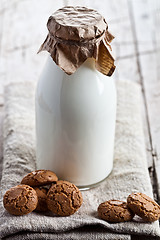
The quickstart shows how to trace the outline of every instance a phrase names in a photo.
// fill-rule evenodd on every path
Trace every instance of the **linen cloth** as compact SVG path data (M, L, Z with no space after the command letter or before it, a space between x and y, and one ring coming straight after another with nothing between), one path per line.
M136 216L131 222L119 223L110 223L98 218L97 212L97 208L100 203L110 199L118 199L126 201L127 196L132 192L142 192L152 197L152 189L148 172L147 165L141 113L141 103L142 99L140 85L127 81L119 81L117 84L117 114L115 144L114 165L112 172L107 179L102 182L98 187L82 192L84 202L80 209L74 215L66 217L56 217L51 213L42 214L33 212L27 215L21 216L12 216L4 209L2 199L4 194L7 189L20 183L23 176L36 168L35 145L35 113L34 106L35 84L31 83L15 83L6 87L5 98L4 134L3 142L4 158L1 185L0 198L0 237L6 237L6 239L87 239L131 239L131 234L150 236L149 239L153 236L160 236L158 221L151 223L146 223Z

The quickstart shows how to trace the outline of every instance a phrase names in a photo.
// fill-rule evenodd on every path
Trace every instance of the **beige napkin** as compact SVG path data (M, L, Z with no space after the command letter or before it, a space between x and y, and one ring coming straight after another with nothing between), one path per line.
M23 176L36 168L35 151L34 101L35 87L33 83L19 83L9 85L6 89L4 129L4 160L1 185L0 220L0 237L4 237L8 236L8 239L95 239L131 239L131 234L151 236L160 236L160 234L158 222L150 223L143 222L140 218L136 217L131 222L111 224L98 218L97 213L97 207L102 202L111 199L115 199L126 200L127 196L132 192L139 191L147 194L152 197L152 189L148 172L145 152L145 148L142 123L141 114L141 93L139 85L125 81L117 83L118 100L114 163L114 168L110 176L97 187L93 189L83 192L84 203L77 213L68 217L54 217L52 213L40 214L33 212L24 216L12 216L3 208L2 197L6 190L14 185L19 184ZM84 228L76 230L80 227Z

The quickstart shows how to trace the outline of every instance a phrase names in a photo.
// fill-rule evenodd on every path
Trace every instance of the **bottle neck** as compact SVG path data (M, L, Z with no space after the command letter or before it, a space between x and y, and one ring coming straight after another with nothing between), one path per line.
M93 58L88 58L82 65L86 67L91 69L96 70L95 65L95 59Z

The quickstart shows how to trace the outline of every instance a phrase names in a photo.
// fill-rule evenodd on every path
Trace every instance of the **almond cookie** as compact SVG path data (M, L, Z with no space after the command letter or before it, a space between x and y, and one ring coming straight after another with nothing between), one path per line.
M52 185L48 192L47 197L47 203L48 209L52 211L54 213L60 216L68 216L74 214L80 207L81 206L83 201L81 193L79 189L73 184L69 182L65 181L58 181L56 184Z
M132 219L134 216L133 212L127 207L127 203L119 200L110 200L100 204L98 208L98 213L99 217L109 222L123 222L132 220Z
M25 185L17 185L17 186L10 188L5 194L3 198L3 204L5 208L10 214L17 215L22 215L27 214L31 212L37 207L38 199L36 192L32 187Z
M142 193L133 193L129 195L127 199L127 204L130 209L136 214L142 218L144 220L148 222L152 222L158 220L160 217L160 206L152 199L146 195Z
M42 187L36 187L34 188L37 194L38 198L38 203L36 208L35 211L38 211L43 212L48 210L46 199L47 199L47 194L48 190L46 188Z
M55 173L49 170L37 170L35 171L34 171L28 174L22 179L21 183L24 184L34 187L35 186L41 186L45 185L50 184L57 181L58 179Z

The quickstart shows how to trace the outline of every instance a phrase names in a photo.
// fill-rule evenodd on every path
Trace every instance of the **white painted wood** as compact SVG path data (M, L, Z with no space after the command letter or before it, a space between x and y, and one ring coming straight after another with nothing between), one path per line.
M160 52L159 48L160 44L159 39L160 41L160 1L156 0L151 1L147 0L140 1L134 0L136 1L130 1L130 4L133 9L133 17L135 25L135 33L136 35L135 40L137 45L137 49L136 49L138 56L137 58L139 66L139 72L141 80L142 85L144 90L144 98L146 106L147 119L148 123L150 146L151 155L153 160L153 168L155 167L156 174L158 183L159 195L160 199L160 140L160 122L159 118L160 114L160 72L159 68ZM149 50L152 52L144 55L142 53ZM148 44L140 44L145 41Z
M134 0L131 5L134 10L133 12L134 18L136 22L136 30L138 34L137 34L138 52L141 53L147 51L154 51L154 46L153 42L152 33L153 32L156 30L154 25L153 24L150 12L149 0L138 1L140 0ZM155 0L150 1L150 2L154 2Z
M3 146L2 137L2 133L3 119L3 110L1 106L0 108L0 181L1 179L1 175L2 173L1 168L2 170L3 156Z

